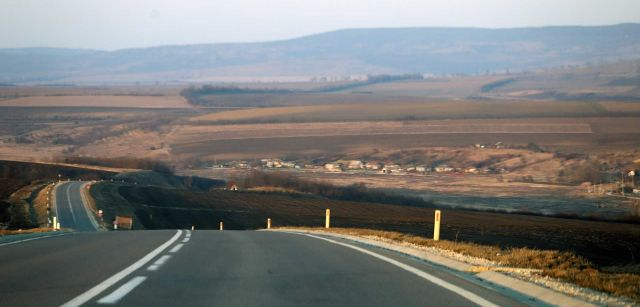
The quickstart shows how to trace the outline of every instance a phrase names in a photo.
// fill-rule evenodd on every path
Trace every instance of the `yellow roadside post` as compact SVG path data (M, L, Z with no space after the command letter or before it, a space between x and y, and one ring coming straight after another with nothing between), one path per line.
M219 225L219 230L222 231L223 229L223 222L221 221Z
M271 229L271 218L268 218L267 221L267 229Z
M326 209L326 213L325 228L328 229L330 228L330 209Z
M435 241L439 241L440 233L440 229L441 211L439 210L435 210L434 232L433 239Z

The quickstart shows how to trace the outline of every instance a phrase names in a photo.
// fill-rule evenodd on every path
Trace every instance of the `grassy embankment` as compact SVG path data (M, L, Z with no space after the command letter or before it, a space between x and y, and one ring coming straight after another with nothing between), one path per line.
M115 174L110 172L84 168L51 164L10 161L0 161L0 229L27 229L40 227L46 225L48 214L46 205L47 201L46 191L51 189L46 185L58 179L91 180L109 178Z

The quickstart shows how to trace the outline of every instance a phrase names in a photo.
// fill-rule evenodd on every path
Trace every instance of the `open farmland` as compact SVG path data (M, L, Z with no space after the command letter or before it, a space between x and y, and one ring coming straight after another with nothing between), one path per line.
M192 122L201 124L220 123L244 123L301 122L360 121L381 121L433 119L508 118L565 117L604 116L640 116L640 103L609 102L605 103L585 102L516 101L428 101L416 103L353 104L302 106L237 110L203 115L191 118Z
M467 147L477 143L494 143L499 142L524 145L533 143L550 148L582 151L622 149L637 149L637 141L640 137L640 123L633 117L625 118L565 118L509 119L492 120L486 119L391 122L355 122L311 123L180 126L168 136L174 156L200 154L204 158L230 159L275 157L288 155L299 156L323 154L370 154L372 151L428 147Z

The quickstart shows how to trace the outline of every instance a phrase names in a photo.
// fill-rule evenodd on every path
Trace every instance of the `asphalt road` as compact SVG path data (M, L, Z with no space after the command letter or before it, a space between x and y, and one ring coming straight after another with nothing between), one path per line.
M56 186L56 206L55 211L61 226L61 228L66 228L78 231L97 231L96 227L92 222L82 200L81 193L82 186L85 182L70 181L62 183Z
M509 296L469 276L457 275L424 262L389 251L334 239L330 242L320 237L274 232L236 231L163 231L81 232L0 247L0 306L66 306L115 304L122 306L439 306L471 306L484 305L518 306L522 304L517 296Z

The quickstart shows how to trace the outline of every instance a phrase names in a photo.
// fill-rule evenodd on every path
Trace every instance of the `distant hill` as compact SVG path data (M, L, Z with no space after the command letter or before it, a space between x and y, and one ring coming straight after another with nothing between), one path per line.
M0 83L73 83L194 82L224 80L292 79L316 76L340 76L391 73L473 74L487 72L532 70L543 68L640 58L640 24L621 24L612 26L576 27L572 26L510 29L440 28L347 29L281 41L257 43L229 43L155 47L108 51L46 48L0 49Z

